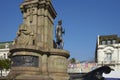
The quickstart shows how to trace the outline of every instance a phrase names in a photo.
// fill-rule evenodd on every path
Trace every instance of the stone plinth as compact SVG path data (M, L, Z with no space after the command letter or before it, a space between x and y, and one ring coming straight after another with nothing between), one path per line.
M15 79L19 80L23 78L24 78L24 80L26 79L31 80L33 79L38 80L45 80L42 78L45 78L47 80L51 79L56 80L67 80L69 79L69 75L67 73L67 58L70 56L68 51L59 49L49 49L47 50L43 49L39 50L39 48L32 47L30 50L30 47L22 47L22 48L18 46L17 47L13 46L10 51L12 53L13 53L15 54L11 54L12 58L11 58L14 63L12 63L11 73L9 74L14 74ZM32 77L32 78L29 77L33 76ZM48 78L50 79L47 79Z
M67 68L68 62L67 58L70 56L68 51L56 49L52 49L50 52L50 55L48 59L48 70L50 74L49 73L50 77L52 77L53 80L69 80L69 76L67 72Z

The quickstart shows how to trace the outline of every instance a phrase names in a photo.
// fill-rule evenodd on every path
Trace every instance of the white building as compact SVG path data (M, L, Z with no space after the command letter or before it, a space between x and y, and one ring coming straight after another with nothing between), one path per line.
M0 42L0 60L3 59L8 59L9 48L12 43L12 41L7 41L9 42ZM9 72L10 71L6 71L5 69L1 71L0 72L1 75L0 76L6 76ZM2 73L1 74L1 72L2 72Z
M108 35L106 36L98 36L96 47L95 59L98 64L98 66L108 65L109 66L115 70L115 71L119 71L118 70L120 71L120 41L120 37L119 37L116 35Z

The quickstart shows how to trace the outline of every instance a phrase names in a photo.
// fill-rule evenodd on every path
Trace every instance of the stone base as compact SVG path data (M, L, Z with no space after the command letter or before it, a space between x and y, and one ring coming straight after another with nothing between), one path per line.
M48 76L40 75L21 75L19 76L18 76L14 79L17 80L54 80Z
M18 75L15 77L11 76L2 78L0 78L0 80L69 80L69 75L65 76L58 76L54 75L50 76L49 74L49 76L41 75Z
M10 74L8 78L17 80L69 80L69 76L67 72L67 68L68 60L67 60L69 56L69 52L65 50L55 49L51 49L46 51L42 50L37 50L32 48L32 49L25 47L27 48L18 48L20 47L12 49L11 50L11 58L13 61L13 63L11 69Z
M50 77L54 80L69 80L70 78L68 74L66 73L56 73L52 74L51 72Z

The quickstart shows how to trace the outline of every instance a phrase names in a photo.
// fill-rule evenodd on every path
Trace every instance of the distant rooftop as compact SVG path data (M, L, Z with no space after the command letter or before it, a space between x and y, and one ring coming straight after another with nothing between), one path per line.
M108 43L112 44L115 43L113 44L120 43L120 37L117 36L119 35L114 34L116 35L107 35L99 36L99 43L102 44L107 44Z

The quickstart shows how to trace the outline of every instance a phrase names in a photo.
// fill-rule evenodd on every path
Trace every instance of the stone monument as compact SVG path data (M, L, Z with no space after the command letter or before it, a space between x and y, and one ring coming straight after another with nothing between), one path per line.
M24 0L22 4L20 6L21 11L23 15L23 22L19 27L17 34L17 37L15 38L13 46L11 46L10 51L9 57L10 57L12 61L10 74L8 76L15 80L67 80L69 79L69 75L67 73L67 60L69 56L70 56L68 51L62 49L54 48L53 41L53 23L55 18L57 14L54 8L53 8L51 0Z

